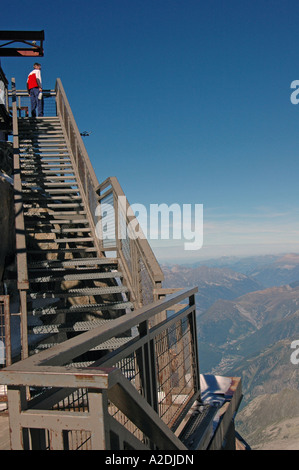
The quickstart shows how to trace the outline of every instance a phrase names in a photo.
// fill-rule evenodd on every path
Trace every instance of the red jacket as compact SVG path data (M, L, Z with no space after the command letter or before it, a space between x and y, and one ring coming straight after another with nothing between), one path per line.
M40 87L41 87L41 77L40 70L36 69L35 69L28 75L27 82L27 87L29 90L33 88Z

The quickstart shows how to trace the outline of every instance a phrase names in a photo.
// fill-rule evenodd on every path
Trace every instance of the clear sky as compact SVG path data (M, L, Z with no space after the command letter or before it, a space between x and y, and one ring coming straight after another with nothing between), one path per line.
M153 241L152 245L160 261L170 257L192 260L223 255L299 251L299 106L291 103L291 82L299 79L299 1L291 0L66 0L39 1L15 0L1 6L1 30L45 30L45 56L41 59L44 88L54 88L56 77L61 78L80 131L90 131L84 142L100 183L108 176L117 176L130 202L142 204L149 208L151 204L204 204L204 247L196 252L180 252L178 247L160 249L164 242ZM16 78L17 88L25 88L27 75L35 60L31 58L2 58L2 67L8 79Z

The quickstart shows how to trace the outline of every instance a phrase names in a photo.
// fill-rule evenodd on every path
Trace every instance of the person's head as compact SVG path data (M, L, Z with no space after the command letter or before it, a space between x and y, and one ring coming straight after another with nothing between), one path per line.
M37 63L34 63L34 69L41 69L41 64Z

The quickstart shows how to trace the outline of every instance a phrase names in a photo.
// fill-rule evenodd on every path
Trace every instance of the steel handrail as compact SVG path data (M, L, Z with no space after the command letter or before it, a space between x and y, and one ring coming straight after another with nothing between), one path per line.
M8 401L10 405L11 424L14 448L22 448L20 429L25 428L49 429L58 436L66 426L70 429L93 430L92 442L95 448L109 448L109 437L101 440L99 436L103 436L105 427L113 430L118 429L129 437L129 429L123 429L123 424L108 413L105 397L160 449L173 449L187 450L174 433L172 427L167 424L158 413L153 403L143 396L116 365L94 364L89 367L79 368L67 364L75 357L90 350L97 345L138 325L140 334L131 340L128 345L115 351L116 356L131 354L133 342L140 351L150 346L152 342L175 323L190 315L195 322L195 307L194 298L197 288L184 289L161 300L112 321L109 327L100 326L56 346L3 369L0 373L0 382L8 386ZM64 410L56 410L51 407L63 398L62 393L66 397L74 390L88 388L89 411L85 413L70 413ZM29 386L36 387L51 387L52 398L45 391L45 400L42 395L22 405L22 389ZM189 297L189 306L181 305L181 310L152 327L147 323L156 315L171 308ZM199 380L195 379L194 387L188 403L182 412L186 413L194 400L198 398L200 391ZM199 376L197 351L193 356L195 374ZM196 331L193 331L189 340L196 343ZM52 445L62 446L62 439ZM156 382L153 378L150 385L155 388ZM97 415L102 417L98 422ZM100 421L104 425L101 430ZM156 388L152 393L158 393ZM58 397L55 402L55 393Z

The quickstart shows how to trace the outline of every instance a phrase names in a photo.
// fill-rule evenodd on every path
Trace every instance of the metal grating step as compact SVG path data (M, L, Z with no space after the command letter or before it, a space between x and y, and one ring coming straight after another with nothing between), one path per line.
M31 191L33 192L27 191L29 192L23 192L23 196L24 200L40 201L41 200L60 200L65 201L82 200L81 196L76 196L78 195L72 196L59 196L59 198L55 197L53 196L55 195Z
M80 266L95 265L93 266L102 265L117 265L118 263L117 259L113 258L106 258L80 258L76 259L59 261L60 260L49 260L30 263L28 266L30 268L42 268L69 267Z
M113 302L97 304L98 303L92 304L92 303L84 305L73 305L68 308L60 308L51 306L47 307L41 307L33 309L28 311L28 314L35 316L51 315L60 314L65 314L82 312L86 312L114 310L121 310L129 308L133 308L133 304L130 302L121 301L117 302Z
M28 255L44 255L60 253L77 253L81 254L92 253L92 252L97 253L97 249L93 246L94 247L90 247L84 246L85 247L67 248L63 248L63 247L51 249L41 250L27 250Z
M55 243L59 244L60 243L69 243L93 242L93 237L81 237L65 238L57 239L59 238L47 239L41 239L32 237L31 234L28 234L28 236L32 241L32 238L35 242L43 244Z
M90 321L86 321L71 323L65 323L49 325L44 325L30 326L29 331L34 334L55 334L63 332L77 332L88 331L94 329L95 327L102 326L110 322L112 320L100 319L98 320Z
M94 273L66 274L62 276L50 275L46 276L32 277L29 276L29 281L33 283L60 281L86 280L110 279L117 278L122 278L122 272L112 272L98 273L96 272Z
M114 338L103 343L91 349L90 351L107 350L115 350L129 342L132 338L130 337L123 337L119 338ZM34 349L38 351L41 350L48 349L59 344L60 343L49 343L47 344L40 344L34 347Z
M71 162L70 156L69 152L65 150L63 151L56 152L52 150L48 153L44 153L40 154L39 152L34 153L32 151L28 153L23 151L20 155L20 161L22 165L26 165L47 164L55 163L59 164L60 163Z
M71 181L77 182L75 176L67 175L69 176L62 175L58 176L54 175L53 176L40 178L42 177L27 176L26 181L29 182L32 180L32 182L43 182L44 184L48 184L48 182L52 182L55 183L60 181L61 182L67 182L68 184L72 184ZM68 180L70 181L65 181Z
M21 168L21 174L31 176L39 176L44 174L47 175L53 175L62 174L60 175L69 174L74 174L74 171L71 166L66 166L68 167L61 168L61 167L56 169L58 170L45 170L41 171L31 170L22 170Z
M25 216L26 220L26 228L28 228L40 226L40 227L45 226L50 226L54 224L86 224L90 222L86 219L52 219L42 218L38 219L37 217L28 215L30 216Z
M40 144L35 143L37 142L32 143L28 142L30 143L25 142L25 143L20 142L20 144L19 146L21 151L26 148L29 149L35 149L39 151L41 151L42 148L48 149L49 147L60 148L60 147L67 148L67 144L65 142L61 143L55 141L51 142L49 141L48 143L47 141Z
M48 192L53 189L55 190L59 188L61 189L65 187L64 192L70 192L68 189L76 189L76 192L79 192L78 185L75 181L71 182L58 182L60 181L52 182L44 182L44 180L40 185L40 180L39 182L35 181L23 181L22 183L22 187L24 188L28 188L32 191L32 188L41 188L41 184L42 184L43 190L47 191ZM74 188L74 186L77 186L77 188Z
M41 233L45 235L48 235L56 233L57 234L77 233L88 233L92 231L92 229L88 227L86 228L69 228L51 229L50 233L43 230L38 232L34 231L34 227L31 227L32 230L33 228L33 233ZM30 233L28 230L28 236L29 234L31 235L32 234L31 230ZM38 225L38 228L43 228L42 226ZM37 226L36 224L35 229Z
M76 194L79 192L78 188L70 189L58 189L44 188L45 194L49 195L72 194ZM27 194L25 193L30 193L33 191L30 189L22 189L22 193Z
M128 288L124 286L109 286L107 287L89 288L71 289L61 292L30 292L29 297L32 299L46 299L53 298L51 299L74 297L89 296L93 296L111 294L128 293Z
M52 131L47 131L47 135L43 135L39 132L31 133L24 131L26 130L21 130L19 133L19 139L21 144L26 145L31 145L32 143L37 144L49 141L58 142L65 141L63 133L60 129L57 129Z

